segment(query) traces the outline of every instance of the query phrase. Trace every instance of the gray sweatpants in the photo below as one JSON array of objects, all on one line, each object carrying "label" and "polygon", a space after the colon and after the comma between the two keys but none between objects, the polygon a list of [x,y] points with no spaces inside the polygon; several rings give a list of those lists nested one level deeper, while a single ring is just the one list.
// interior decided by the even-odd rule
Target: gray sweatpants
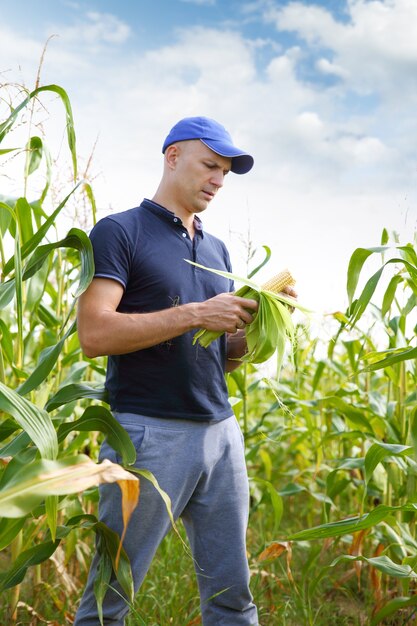
[{"label": "gray sweatpants", "polygon": [[[238,423],[233,416],[220,422],[205,422],[166,419],[124,413],[115,415],[129,433],[137,451],[136,467],[151,471],[171,498],[174,518],[182,518],[192,550],[200,594],[203,626],[258,626],[257,612],[249,588],[249,570],[247,561],[245,540],[248,517],[248,484],[242,436]],[[134,578],[135,592],[140,587],[158,546],[171,526],[164,502],[150,482],[142,477],[139,504],[131,518],[123,545],[130,559]],[[100,486],[99,516],[101,520],[121,535],[122,528],[120,488],[115,484]],[[97,565],[96,555],[92,563],[85,592],[78,610],[74,626],[99,626],[93,588]],[[104,625],[123,626],[128,607],[121,596],[109,589],[103,603]],[[99,457],[121,462],[112,448],[105,441]],[[113,585],[121,592],[113,580]]]}]

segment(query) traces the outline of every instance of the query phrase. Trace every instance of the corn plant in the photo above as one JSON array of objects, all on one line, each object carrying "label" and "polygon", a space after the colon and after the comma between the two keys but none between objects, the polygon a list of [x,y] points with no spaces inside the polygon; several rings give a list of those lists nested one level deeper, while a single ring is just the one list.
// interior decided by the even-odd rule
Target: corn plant
[{"label": "corn plant", "polygon": [[[253,439],[249,428],[247,458],[258,489],[254,493],[255,509],[265,507],[273,487],[281,500],[274,511],[275,541],[269,531],[266,539],[269,546],[259,557],[259,562],[271,562],[282,554],[295,556],[299,549],[307,560],[297,581],[287,570],[293,604],[299,603],[304,624],[322,623],[319,616],[324,607],[314,604],[321,590],[345,568],[344,580],[352,575],[357,581],[359,593],[364,582],[364,572],[369,570],[371,583],[367,592],[372,599],[365,607],[368,623],[375,625],[402,615],[406,620],[414,614],[417,603],[416,587],[417,543],[415,530],[416,510],[416,382],[413,316],[415,309],[417,257],[412,244],[388,246],[385,232],[381,247],[354,251],[348,270],[348,292],[351,305],[346,313],[335,312],[327,324],[335,329],[327,344],[300,333],[292,365],[285,366],[280,380],[267,380],[252,386],[253,393],[258,395],[255,413],[249,420],[253,425]],[[365,261],[370,255],[383,255],[383,264],[368,280],[355,301],[354,296]],[[380,307],[372,302],[383,275],[390,268],[394,268],[383,290]],[[287,530],[282,538],[277,539],[277,524]],[[320,543],[332,557],[326,563]],[[269,489],[260,488],[259,471]],[[288,545],[295,542],[291,552]]]},{"label": "corn plant", "polygon": [[[133,599],[133,586],[129,563],[119,538],[95,518],[91,509],[92,488],[103,482],[117,482],[122,490],[124,508],[128,519],[138,497],[138,479],[121,467],[107,462],[97,465],[93,460],[97,450],[97,435],[102,432],[128,465],[135,461],[135,450],[127,434],[102,403],[106,400],[102,382],[103,369],[101,363],[91,364],[81,353],[77,337],[74,312],[76,300],[92,279],[94,268],[91,244],[85,232],[73,226],[64,237],[57,238],[57,226],[65,207],[85,195],[91,203],[93,222],[95,218],[94,196],[88,180],[78,180],[75,129],[70,101],[64,89],[56,85],[46,85],[30,91],[20,88],[10,97],[12,87],[2,86],[3,120],[0,124],[0,157],[4,160],[2,174],[21,160],[23,171],[23,194],[15,198],[2,193],[0,205],[0,419],[0,537],[1,559],[0,590],[5,601],[2,623],[13,623],[17,620],[19,604],[20,586],[29,568],[33,585],[42,584],[41,564],[51,558],[65,538],[67,554],[77,550],[75,538],[87,531],[97,534],[106,566],[97,591],[99,607],[113,568],[127,597]],[[52,197],[54,174],[59,165],[54,163],[43,136],[31,135],[35,127],[36,105],[45,94],[57,96],[64,107],[66,136],[72,167],[72,180],[62,198],[55,203]],[[22,135],[23,127],[29,136],[24,146],[4,145],[7,139]],[[97,400],[101,403],[85,407],[82,399]],[[30,183],[35,176],[43,182],[40,189]],[[32,593],[30,610],[36,612],[36,595]],[[78,494],[87,490],[87,499],[83,502]]]}]

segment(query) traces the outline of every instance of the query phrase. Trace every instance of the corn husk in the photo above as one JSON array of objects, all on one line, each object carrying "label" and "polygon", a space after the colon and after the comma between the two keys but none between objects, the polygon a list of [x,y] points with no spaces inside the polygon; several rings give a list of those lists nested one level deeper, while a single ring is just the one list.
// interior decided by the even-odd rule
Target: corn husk
[{"label": "corn husk", "polygon": [[[220,270],[216,270],[188,261],[195,266],[245,284],[234,293],[238,296],[255,300],[259,303],[258,310],[252,322],[246,326],[245,330],[247,345],[247,352],[240,360],[253,363],[261,363],[269,359],[276,351],[278,360],[278,372],[281,367],[287,341],[294,342],[295,329],[289,309],[296,308],[308,312],[297,301],[281,292],[276,292],[269,290],[278,277],[272,279],[263,285],[259,285],[254,282]],[[216,339],[225,333],[201,329],[194,336],[194,343],[198,342],[202,346],[206,348]],[[292,285],[296,283],[287,270],[284,270],[288,280],[287,285]]]}]

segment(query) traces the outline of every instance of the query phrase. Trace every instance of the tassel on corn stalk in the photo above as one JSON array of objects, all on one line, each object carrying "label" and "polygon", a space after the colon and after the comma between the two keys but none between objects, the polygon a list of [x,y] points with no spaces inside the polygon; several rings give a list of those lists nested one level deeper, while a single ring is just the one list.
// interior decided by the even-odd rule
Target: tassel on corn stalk
[{"label": "tassel on corn stalk", "polygon": [[[294,307],[306,312],[305,308],[298,304],[293,298],[281,292],[285,287],[294,285],[295,281],[287,269],[262,285],[258,285],[250,280],[241,278],[220,270],[216,270],[188,261],[198,267],[237,281],[245,284],[235,292],[236,296],[255,300],[260,304],[253,320],[245,329],[247,346],[247,352],[240,360],[253,363],[262,363],[271,357],[277,351],[279,373],[282,364],[287,338],[293,344],[295,331],[290,311]],[[221,336],[223,332],[201,329],[194,336],[194,343],[198,342],[203,347],[208,347],[212,341]]]}]

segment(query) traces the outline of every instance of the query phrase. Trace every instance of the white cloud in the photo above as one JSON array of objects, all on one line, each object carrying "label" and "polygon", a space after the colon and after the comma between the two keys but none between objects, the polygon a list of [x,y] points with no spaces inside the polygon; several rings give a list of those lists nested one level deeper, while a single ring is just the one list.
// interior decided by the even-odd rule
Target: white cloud
[{"label": "white cloud", "polygon": [[4,25],[0,25],[0,57],[1,61],[0,70],[1,82],[16,81],[25,83],[29,80],[32,84],[32,88],[45,44],[47,44],[44,67],[48,66],[56,82],[58,76],[67,77],[76,74],[91,67],[88,60],[79,50],[73,52],[65,47],[59,35],[50,38],[48,42],[41,34],[39,38],[24,36]]},{"label": "white cloud", "polygon": [[287,30],[297,32],[310,46],[330,49],[334,55],[334,59],[321,61],[318,66],[321,71],[329,70],[346,79],[352,87],[363,92],[376,91],[397,99],[402,98],[404,93],[415,95],[417,83],[417,3],[413,0],[350,0],[347,4],[348,21],[337,21],[327,9],[295,1],[281,7],[275,5],[266,11],[265,18],[275,23],[279,30]]},{"label": "white cloud", "polygon": [[318,70],[324,74],[331,75],[343,78],[347,78],[349,73],[342,67],[336,64],[331,62],[327,58],[322,58],[317,61],[316,66]]},{"label": "white cloud", "polygon": [[205,90],[212,88],[217,89],[224,83],[231,84],[244,82],[255,77],[255,68],[251,44],[243,39],[239,33],[231,31],[222,31],[201,27],[194,27],[178,32],[178,40],[176,44],[157,49],[147,53],[143,63],[152,68],[152,72],[157,72],[165,76],[169,75],[177,79],[184,75],[184,70],[191,68],[198,72],[198,76],[204,77],[205,84],[199,85],[199,79],[193,82]]},{"label": "white cloud", "polygon": [[[204,218],[207,229],[228,240],[230,230],[246,233],[250,216],[252,236],[256,244],[269,244],[273,250],[273,265],[278,270],[287,264],[298,277],[301,300],[326,308],[342,308],[346,265],[350,254],[357,245],[376,245],[383,226],[400,228],[415,196],[415,178],[410,177],[413,169],[415,108],[409,99],[401,103],[401,133],[389,94],[396,77],[387,73],[386,84],[377,105],[366,114],[352,110],[345,103],[353,86],[361,84],[360,72],[349,56],[369,53],[363,62],[371,68],[381,62],[382,52],[366,46],[366,36],[360,37],[362,18],[357,17],[355,23],[337,23],[326,10],[293,2],[274,16],[280,20],[280,28],[295,28],[309,43],[285,49],[279,41],[274,56],[263,73],[256,71],[256,51],[260,41],[247,40],[238,31],[191,27],[178,32],[172,44],[127,57],[103,33],[109,32],[101,19],[85,18],[86,29],[76,35],[74,26],[56,30],[67,34],[51,43],[44,65],[44,81],[61,83],[71,94],[81,155],[87,156],[98,134],[99,141],[94,160],[94,170],[103,172],[94,184],[101,215],[112,209],[121,210],[139,203],[144,195],[153,195],[162,167],[161,145],[168,130],[181,116],[202,114],[215,117],[229,129],[236,143],[255,155],[255,167],[248,176],[231,176]],[[16,58],[32,72],[31,58],[37,57],[43,45],[34,39],[24,43],[22,36],[2,28],[0,34],[0,56],[5,67],[16,67]],[[321,72],[341,77],[337,84],[329,88],[307,83],[299,78],[298,67],[308,56],[310,46],[325,46],[333,55],[323,55],[319,65]],[[107,53],[106,62],[84,52],[97,40]],[[236,239],[229,242],[237,271],[245,272]],[[372,95],[378,88],[374,74],[366,87]],[[356,2],[349,10],[366,11],[364,2]],[[118,39],[122,42],[128,31],[121,29]],[[326,276],[322,285],[316,281],[319,275]],[[361,44],[357,54],[351,47]]]},{"label": "white cloud", "polygon": [[90,45],[107,44],[122,44],[131,36],[131,30],[130,26],[112,14],[91,11],[84,14],[83,18],[78,21],[75,25],[65,27],[53,26],[49,29],[55,32],[59,32],[60,36],[68,43],[78,43]]}]

